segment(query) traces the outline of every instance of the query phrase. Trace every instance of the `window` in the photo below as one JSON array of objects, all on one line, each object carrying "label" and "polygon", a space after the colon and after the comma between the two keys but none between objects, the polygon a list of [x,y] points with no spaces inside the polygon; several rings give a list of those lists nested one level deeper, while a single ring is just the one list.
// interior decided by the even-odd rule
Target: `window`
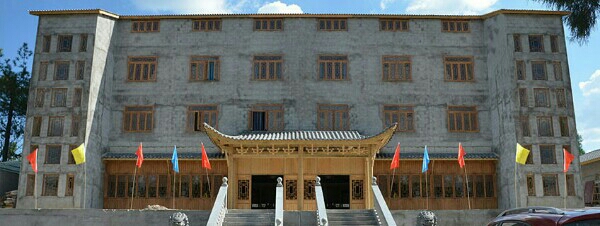
[{"label": "window", "polygon": [[563,79],[562,73],[562,69],[561,62],[560,61],[556,61],[551,64],[553,64],[553,68],[554,76],[556,81],[562,81]]},{"label": "window", "polygon": [[386,81],[411,81],[411,60],[409,56],[384,56],[382,60],[383,80]]},{"label": "window", "polygon": [[69,134],[73,137],[78,137],[79,135],[79,131],[80,117],[75,115],[72,116],[71,125],[71,134]]},{"label": "window", "polygon": [[42,62],[40,62],[40,67],[38,73],[38,79],[39,81],[43,81],[46,80],[48,69],[48,65],[50,64],[46,61]]},{"label": "window", "polygon": [[69,149],[67,151],[68,160],[67,164],[75,164],[74,156],[73,155],[71,151],[72,150],[78,147],[78,145],[72,144],[73,145],[69,145]]},{"label": "window", "polygon": [[473,64],[473,57],[444,57],[445,73],[445,81],[458,82],[470,81],[474,81]]},{"label": "window", "polygon": [[249,114],[249,129],[253,131],[280,131],[284,129],[283,109],[283,105],[279,104],[267,105],[253,105]]},{"label": "window", "polygon": [[540,150],[541,164],[556,164],[556,156],[555,149],[554,145],[540,145],[539,148]]},{"label": "window", "polygon": [[532,69],[532,74],[533,80],[549,80],[547,79],[546,70],[546,66],[544,61],[534,61],[531,63]]},{"label": "window", "polygon": [[[526,163],[527,164],[534,164],[533,157],[533,152],[532,152],[527,156]],[[532,149],[532,145],[521,145],[526,149],[532,151],[533,151]]]},{"label": "window", "polygon": [[448,106],[448,128],[449,132],[477,132],[478,130],[477,110],[476,107],[470,106]]},{"label": "window", "polygon": [[305,178],[304,183],[304,200],[315,200],[316,196],[315,189],[316,181],[314,180],[306,180]]},{"label": "window", "polygon": [[58,44],[57,48],[58,52],[71,52],[72,40],[73,36],[71,35],[59,35],[58,38]]},{"label": "window", "polygon": [[194,106],[188,106],[188,131],[204,131],[203,123],[206,123],[215,128],[217,128],[218,116],[218,112],[217,105],[198,105]]},{"label": "window", "polygon": [[42,196],[57,196],[59,175],[57,174],[44,174],[43,179],[43,187]]},{"label": "window", "polygon": [[51,137],[58,137],[62,136],[63,132],[64,117],[49,117],[48,136]]},{"label": "window", "polygon": [[527,186],[528,196],[536,196],[535,185],[535,178],[533,174],[529,174],[528,176],[527,174]]},{"label": "window", "polygon": [[125,197],[127,192],[127,181],[128,177],[125,175],[119,175],[117,176],[116,189],[116,197]]},{"label": "window", "polygon": [[80,35],[79,52],[86,52],[87,50],[87,43],[88,35],[86,34],[82,34]]},{"label": "window", "polygon": [[50,51],[51,41],[51,36],[49,35],[45,35],[43,36],[42,45],[42,52],[44,52],[46,53]]},{"label": "window", "polygon": [[550,36],[551,48],[551,52],[555,53],[559,52],[558,36],[556,35],[552,35]]},{"label": "window", "polygon": [[529,40],[529,44],[530,52],[544,52],[543,36],[541,35],[530,35],[528,36]]},{"label": "window", "polygon": [[524,80],[526,79],[526,75],[525,70],[526,72],[525,65],[524,61],[520,60],[518,61],[516,61],[516,74],[517,80]]},{"label": "window", "polygon": [[384,119],[384,125],[386,128],[390,126],[394,123],[398,123],[397,130],[395,131],[408,132],[414,131],[414,111],[412,106],[394,105],[386,105],[383,107]]},{"label": "window", "polygon": [[344,19],[319,19],[318,22],[318,30],[321,31],[347,31],[347,19],[343,18]]},{"label": "window", "polygon": [[[520,116],[520,118],[521,132],[522,136],[527,137],[531,136],[530,132],[530,128],[529,119],[527,115],[523,115],[525,116]],[[527,150],[532,150],[530,149],[529,149]]]},{"label": "window", "polygon": [[70,65],[68,61],[56,61],[55,64],[55,71],[54,80],[67,80],[69,75],[69,67]]},{"label": "window", "polygon": [[35,185],[35,174],[27,174],[26,194],[26,196],[32,196],[34,195]]},{"label": "window", "polygon": [[540,116],[537,117],[538,132],[538,136],[543,137],[549,137],[553,136],[553,130],[552,121],[552,117]]},{"label": "window", "polygon": [[159,22],[159,20],[142,20],[138,21],[132,21],[132,28],[131,32],[159,32],[160,27]]},{"label": "window", "polygon": [[151,132],[153,129],[153,116],[154,106],[133,106],[131,107],[125,107],[123,118],[124,122],[123,123],[123,127],[125,132]]},{"label": "window", "polygon": [[[238,195],[237,199],[240,200],[249,200],[249,189],[250,183],[249,185],[249,180],[238,180]],[[305,182],[306,184],[306,181]],[[306,197],[305,198],[306,200]]]},{"label": "window", "polygon": [[270,56],[264,55],[266,56],[254,56],[253,65],[253,73],[252,80],[282,80],[282,71],[283,71],[282,67],[283,61],[282,56]]},{"label": "window", "polygon": [[535,106],[538,107],[550,107],[549,93],[549,89],[547,88],[534,88],[534,92]]},{"label": "window", "polygon": [[409,20],[393,19],[381,19],[379,20],[380,24],[380,30],[383,31],[408,31],[409,29]]},{"label": "window", "polygon": [[175,182],[175,188],[174,186],[175,192],[175,197],[189,197],[190,195],[190,179],[189,175],[183,175],[179,174],[179,175],[174,176]]},{"label": "window", "polygon": [[[191,177],[191,186],[192,188],[191,193],[193,198],[210,198],[212,195],[211,190],[207,176],[198,175],[194,175],[192,176]],[[213,180],[219,179],[217,178],[221,176],[212,176]],[[213,183],[213,187],[214,186],[218,187],[220,185],[217,183]]]},{"label": "window", "polygon": [[349,118],[349,109],[348,105],[338,104],[332,105],[334,104],[319,104],[318,109],[317,130],[349,130],[350,119]]},{"label": "window", "polygon": [[520,52],[522,51],[522,47],[521,43],[520,36],[519,34],[514,34],[513,36],[514,48],[514,52]]},{"label": "window", "polygon": [[576,195],[574,183],[574,175],[572,174],[567,174],[566,177],[566,181],[567,195],[570,196],[574,196]]},{"label": "window", "polygon": [[38,117],[33,117],[33,123],[32,132],[32,136],[40,136],[42,120],[42,117],[36,116]]},{"label": "window", "polygon": [[282,31],[283,29],[283,19],[254,19],[254,30],[257,31]]},{"label": "window", "polygon": [[562,117],[559,117],[559,121],[560,129],[561,136],[566,137],[570,136],[569,135],[569,126],[568,117],[564,116],[560,116]]},{"label": "window", "polygon": [[138,175],[136,180],[136,184],[135,186],[137,189],[136,193],[135,191],[135,196],[144,198],[147,197],[147,182],[146,178],[148,178],[144,175]]},{"label": "window", "polygon": [[542,175],[543,188],[544,196],[558,196],[559,194],[558,182],[557,175],[555,174],[544,174],[546,175]]},{"label": "window", "polygon": [[61,154],[61,146],[59,145],[46,145],[46,151],[45,160],[45,164],[60,164]]},{"label": "window", "polygon": [[198,20],[193,20],[192,23],[192,30],[195,31],[219,31],[221,30],[221,26],[222,20],[220,19],[202,19]]},{"label": "window", "polygon": [[523,107],[528,107],[528,101],[527,88],[519,88],[519,96],[520,106]]},{"label": "window", "polygon": [[442,20],[442,31],[445,32],[470,32],[469,25],[469,21],[451,20]]},{"label": "window", "polygon": [[348,80],[348,75],[347,77],[348,71],[347,69],[348,65],[348,57],[345,55],[320,55],[318,60],[319,70],[319,80]]},{"label": "window", "polygon": [[127,81],[156,81],[157,59],[159,58],[152,56],[146,57],[128,57],[128,74]]},{"label": "window", "polygon": [[65,196],[73,196],[74,186],[74,180],[75,178],[73,174],[67,174],[66,180],[65,191]]},{"label": "window", "polygon": [[363,189],[364,181],[362,180],[352,180],[352,200],[363,200],[364,198],[364,194]]},{"label": "window", "polygon": [[455,175],[455,181],[454,179],[455,185],[454,183],[455,194],[457,198],[464,197],[464,177],[461,175]]},{"label": "window", "polygon": [[557,106],[563,108],[565,108],[567,104],[566,105],[566,100],[565,89],[561,88],[559,88],[555,89],[555,90],[557,102]]},{"label": "window", "polygon": [[220,66],[219,57],[215,56],[192,56],[190,63],[190,81],[214,81],[219,80]]},{"label": "window", "polygon": [[72,106],[75,107],[79,107],[81,106],[82,96],[82,88],[75,88],[74,91],[73,99],[73,103]]},{"label": "window", "polygon": [[297,200],[297,180],[285,180],[285,200]]},{"label": "window", "polygon": [[66,107],[66,102],[67,88],[53,88],[52,91],[52,98],[51,107]]},{"label": "window", "polygon": [[34,107],[43,107],[45,98],[45,89],[43,88],[36,88],[35,97]]},{"label": "window", "polygon": [[76,64],[76,80],[83,80],[84,76],[85,68],[85,61],[77,61]]}]

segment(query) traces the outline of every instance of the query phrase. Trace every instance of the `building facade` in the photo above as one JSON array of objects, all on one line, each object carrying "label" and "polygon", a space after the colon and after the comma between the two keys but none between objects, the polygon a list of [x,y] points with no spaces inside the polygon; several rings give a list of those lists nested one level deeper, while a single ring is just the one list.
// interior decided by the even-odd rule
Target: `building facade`
[{"label": "building facade", "polygon": [[[565,199],[569,207],[583,206],[579,161],[573,164],[566,178],[562,177],[562,148],[576,150],[576,131],[562,18],[566,12],[506,10],[475,16],[322,14],[144,15],[123,16],[100,10],[31,11],[39,18],[24,147],[39,148],[40,162],[37,181],[29,167],[21,167],[19,208],[57,208],[143,208],[151,203],[188,209],[210,209],[222,176],[230,178],[229,208],[270,208],[270,192],[262,192],[274,184],[276,176],[283,176],[286,193],[285,209],[290,210],[314,210],[314,176],[322,176],[328,208],[370,208],[372,203],[369,185],[374,175],[391,209],[492,209],[531,205],[562,206]],[[517,142],[531,149],[529,163],[515,167],[515,146]],[[86,146],[86,163],[76,166],[69,151],[83,142]],[[213,166],[211,170],[202,169],[199,162],[201,142],[205,145]],[[135,151],[142,142],[146,160],[136,174],[134,187]],[[180,155],[180,174],[174,174],[169,163],[175,144]],[[401,146],[400,167],[393,172],[388,166],[398,142]],[[427,173],[421,173],[422,152],[426,144],[432,160]],[[466,171],[457,165],[456,154],[460,142],[466,150]]]}]

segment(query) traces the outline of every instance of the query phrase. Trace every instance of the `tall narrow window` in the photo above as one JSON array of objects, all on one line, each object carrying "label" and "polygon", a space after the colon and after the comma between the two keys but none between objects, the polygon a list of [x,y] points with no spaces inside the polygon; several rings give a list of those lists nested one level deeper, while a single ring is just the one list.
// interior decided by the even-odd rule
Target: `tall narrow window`
[{"label": "tall narrow window", "polygon": [[396,105],[386,105],[383,107],[384,119],[384,125],[386,128],[390,126],[394,123],[398,123],[397,131],[405,132],[409,132],[414,131],[414,111],[412,106]]},{"label": "tall narrow window", "polygon": [[550,107],[549,93],[549,89],[547,88],[534,88],[534,92],[535,106],[538,107]]},{"label": "tall narrow window", "polygon": [[320,55],[318,60],[319,70],[319,80],[348,80],[348,57],[345,55]]},{"label": "tall narrow window", "polygon": [[188,116],[187,123],[189,131],[204,131],[203,123],[206,123],[215,128],[217,128],[218,116],[218,112],[217,105],[197,105],[193,106],[188,106]]},{"label": "tall narrow window", "polygon": [[74,183],[75,177],[73,174],[67,174],[66,180],[65,191],[65,196],[73,196],[74,187]]},{"label": "tall narrow window", "polygon": [[85,71],[85,61],[77,61],[76,66],[76,80],[83,80]]},{"label": "tall narrow window", "polygon": [[576,194],[574,183],[574,175],[572,174],[567,174],[566,177],[566,181],[567,195],[570,196],[575,196]]},{"label": "tall narrow window", "polygon": [[473,62],[473,58],[468,56],[464,57],[444,57],[445,73],[445,81],[457,82],[474,81]]},{"label": "tall narrow window", "polygon": [[384,56],[382,60],[383,80],[386,81],[411,81],[411,60],[409,56]]},{"label": "tall narrow window", "polygon": [[525,65],[524,61],[520,60],[518,61],[516,61],[516,74],[517,80],[525,80],[526,78],[526,72]]},{"label": "tall narrow window", "polygon": [[442,20],[442,31],[445,32],[470,32],[469,23],[469,21],[455,20]]},{"label": "tall narrow window", "polygon": [[62,153],[60,145],[46,145],[46,151],[45,160],[45,164],[60,164],[61,154]]},{"label": "tall narrow window", "polygon": [[132,21],[132,27],[131,32],[159,32],[160,28],[160,21],[158,20],[141,20],[137,21]]},{"label": "tall narrow window", "polygon": [[555,146],[553,145],[540,145],[539,148],[540,152],[541,164],[556,164],[556,155]]},{"label": "tall narrow window", "polygon": [[66,107],[66,102],[67,88],[53,88],[52,91],[52,98],[51,107]]},{"label": "tall narrow window", "polygon": [[49,35],[45,35],[43,36],[42,45],[42,52],[48,53],[50,51],[51,41],[51,36]]},{"label": "tall narrow window", "polygon": [[560,129],[561,136],[566,137],[568,137],[570,133],[569,132],[569,126],[568,117],[564,116],[560,116],[562,117],[559,117],[559,121]]},{"label": "tall narrow window", "polygon": [[133,106],[131,107],[125,107],[123,118],[123,128],[125,132],[151,132],[153,129],[153,118],[154,106]]},{"label": "tall narrow window", "polygon": [[528,196],[536,196],[535,185],[535,178],[533,174],[528,174],[527,177],[527,186]]},{"label": "tall narrow window", "polygon": [[475,132],[479,131],[478,127],[478,123],[477,116],[478,115],[476,107],[472,106],[448,106],[448,132]]},{"label": "tall narrow window", "polygon": [[35,185],[35,174],[27,174],[26,196],[32,196],[34,195]]},{"label": "tall narrow window", "polygon": [[48,136],[51,137],[59,137],[63,135],[63,129],[64,121],[64,117],[49,117]]},{"label": "tall narrow window", "polygon": [[565,89],[561,88],[559,88],[555,89],[555,90],[557,102],[557,106],[563,108],[565,108],[567,104],[566,105],[566,100]]},{"label": "tall narrow window", "polygon": [[414,198],[423,197],[427,197],[424,195],[422,195],[420,177],[420,175],[411,175],[410,179],[411,185],[411,196]]},{"label": "tall narrow window", "polygon": [[409,20],[401,19],[381,19],[379,20],[380,24],[380,30],[383,31],[408,31],[409,29]]},{"label": "tall narrow window", "polygon": [[190,63],[190,81],[214,81],[219,80],[220,68],[219,57],[215,56],[192,56]]},{"label": "tall narrow window", "polygon": [[80,35],[79,52],[86,52],[87,50],[87,43],[88,35],[86,34],[82,34]]},{"label": "tall narrow window", "polygon": [[284,129],[284,124],[283,113],[284,115],[283,105],[279,104],[267,105],[253,105],[249,114],[249,129],[253,131],[280,131]]},{"label": "tall narrow window", "polygon": [[[534,164],[533,157],[533,153],[531,153],[527,156],[526,163],[527,164]],[[521,145],[526,149],[532,151],[532,145]]]},{"label": "tall narrow window", "polygon": [[70,145],[69,146],[69,150],[68,148],[67,153],[68,159],[67,164],[75,164],[74,156],[73,155],[71,151],[72,150],[78,147],[78,145],[74,144]]},{"label": "tall narrow window", "polygon": [[349,130],[350,119],[349,118],[349,109],[348,105],[339,104],[335,105],[325,104],[319,104],[318,106],[317,130]]},{"label": "tall narrow window", "polygon": [[73,98],[73,102],[72,106],[75,107],[79,107],[81,106],[82,96],[82,88],[75,88],[74,91]]},{"label": "tall narrow window", "polygon": [[57,174],[44,174],[43,177],[43,183],[42,196],[57,196],[59,175]]},{"label": "tall narrow window", "polygon": [[538,136],[543,137],[552,137],[553,135],[552,117],[546,116],[538,116],[537,118],[538,132]]},{"label": "tall narrow window", "polygon": [[283,19],[254,19],[254,30],[257,31],[282,31],[283,29]]},{"label": "tall narrow window", "polygon": [[40,66],[38,72],[38,81],[45,81],[47,77],[48,67],[49,63],[46,61],[42,61],[44,62],[40,62]]},{"label": "tall narrow window", "polygon": [[33,121],[32,134],[31,136],[37,137],[35,136],[40,136],[42,120],[42,117],[36,116],[37,117],[33,117]]},{"label": "tall narrow window", "polygon": [[147,197],[147,186],[146,182],[147,182],[146,178],[148,178],[144,175],[138,175],[137,178],[136,185],[137,189],[136,193],[136,197],[140,197],[144,198]]},{"label": "tall narrow window", "polygon": [[71,131],[70,136],[74,137],[78,137],[79,136],[79,132],[80,126],[79,127],[80,121],[80,117],[76,115],[74,115],[72,116],[71,125]]},{"label": "tall narrow window", "polygon": [[532,61],[531,65],[532,67],[532,76],[533,80],[548,80],[546,72],[546,63],[543,61]]},{"label": "tall narrow window", "polygon": [[563,80],[562,69],[561,63],[560,61],[557,61],[553,62],[553,68],[554,76],[556,81],[561,81]]},{"label": "tall narrow window", "polygon": [[454,179],[453,175],[444,175],[443,178],[444,196],[446,198],[450,198],[454,197]]},{"label": "tall narrow window", "polygon": [[71,52],[72,42],[73,35],[59,35],[58,37],[57,48],[58,52]]},{"label": "tall narrow window", "polygon": [[270,55],[263,56],[254,56],[253,65],[253,75],[252,79],[257,80],[282,80],[282,73],[283,69],[282,68],[283,60],[282,56]]},{"label": "tall narrow window", "polygon": [[341,19],[318,19],[318,30],[321,31],[347,31],[347,19],[343,18]]},{"label": "tall narrow window", "polygon": [[544,174],[546,175],[542,175],[543,188],[544,196],[558,196],[559,194],[558,179],[556,174]]},{"label": "tall narrow window", "polygon": [[519,96],[520,106],[523,107],[528,107],[528,101],[527,88],[519,88]]},{"label": "tall narrow window", "polygon": [[555,53],[559,52],[559,48],[558,37],[557,35],[552,35],[550,36],[551,48],[551,52]]},{"label": "tall narrow window", "polygon": [[520,52],[522,51],[522,47],[521,43],[520,36],[519,34],[513,34],[514,50],[514,52]]},{"label": "tall narrow window", "polygon": [[464,177],[461,175],[456,175],[455,178],[454,182],[455,196],[458,198],[464,197],[465,196],[464,191]]},{"label": "tall narrow window", "polygon": [[[522,136],[527,137],[531,136],[530,131],[529,117],[526,115],[522,116],[520,116],[520,120],[521,130]],[[532,150],[530,149],[529,149],[527,150]]]},{"label": "tall narrow window", "polygon": [[443,195],[442,179],[442,175],[433,175],[433,188],[434,197],[437,198],[441,198]]},{"label": "tall narrow window", "polygon": [[153,198],[157,197],[157,193],[158,189],[157,188],[157,184],[158,180],[157,179],[157,175],[148,175],[147,178],[147,191],[148,197]]},{"label": "tall narrow window", "polygon": [[154,56],[149,56],[145,57],[128,57],[128,72],[127,81],[156,81],[156,77],[157,63],[158,58]]},{"label": "tall narrow window", "polygon": [[45,98],[45,94],[46,92],[44,88],[36,88],[35,101],[34,107],[43,107]]},{"label": "tall narrow window", "polygon": [[193,20],[192,23],[192,30],[195,31],[220,31],[221,29],[221,25],[222,21],[219,17],[219,19],[207,19]]},{"label": "tall narrow window", "polygon": [[56,61],[55,64],[55,71],[54,80],[67,80],[69,75],[69,68],[70,66],[69,61]]},{"label": "tall narrow window", "polygon": [[530,35],[528,36],[529,40],[529,44],[530,52],[544,52],[543,35]]}]

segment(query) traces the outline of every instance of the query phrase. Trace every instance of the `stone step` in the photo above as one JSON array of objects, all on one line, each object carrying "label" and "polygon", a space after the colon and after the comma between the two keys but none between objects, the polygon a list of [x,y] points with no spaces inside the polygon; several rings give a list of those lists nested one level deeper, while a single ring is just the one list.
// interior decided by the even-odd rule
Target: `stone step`
[{"label": "stone step", "polygon": [[274,217],[275,215],[274,210],[270,209],[263,210],[243,209],[229,209],[226,215],[224,220],[223,225],[228,226],[270,226],[274,225]]}]

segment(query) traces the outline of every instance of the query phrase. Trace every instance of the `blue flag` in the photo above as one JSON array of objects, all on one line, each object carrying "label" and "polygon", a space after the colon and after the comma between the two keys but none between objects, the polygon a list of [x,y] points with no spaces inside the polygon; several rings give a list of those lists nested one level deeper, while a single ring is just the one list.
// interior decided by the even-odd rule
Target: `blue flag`
[{"label": "blue flag", "polygon": [[173,165],[173,170],[178,173],[179,173],[178,163],[178,159],[176,146],[174,146],[173,154],[172,157],[171,161]]},{"label": "blue flag", "polygon": [[428,153],[427,146],[425,146],[423,158],[422,169],[422,173],[425,173],[428,169],[428,165],[430,161]]}]

